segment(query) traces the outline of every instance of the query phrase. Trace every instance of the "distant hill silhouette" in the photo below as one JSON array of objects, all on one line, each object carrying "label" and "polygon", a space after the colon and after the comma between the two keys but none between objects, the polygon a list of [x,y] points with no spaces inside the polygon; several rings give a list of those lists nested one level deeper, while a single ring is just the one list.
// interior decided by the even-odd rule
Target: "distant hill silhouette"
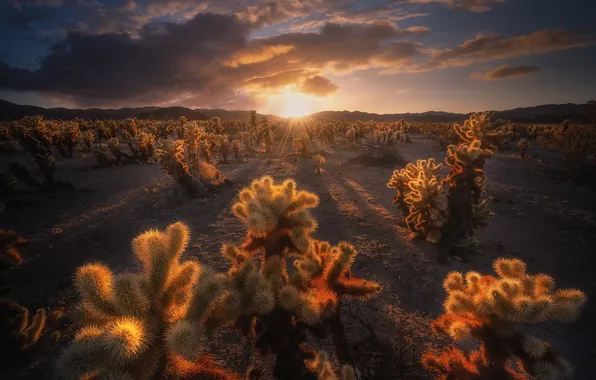
[{"label": "distant hill silhouette", "polygon": [[[57,119],[68,120],[76,117],[86,119],[123,119],[131,117],[142,119],[167,120],[175,120],[183,116],[190,120],[204,120],[209,118],[218,117],[223,120],[250,121],[250,111],[217,109],[191,109],[183,107],[152,107],[109,109],[86,109],[46,108],[16,104],[0,99],[0,120],[10,120],[19,119],[26,116],[42,115],[49,119]],[[501,111],[493,111],[493,119],[504,119],[522,123],[560,123],[566,119],[579,123],[585,123],[595,119],[596,113],[596,106],[587,104],[575,104],[570,103],[558,105],[544,105]],[[307,116],[313,120],[322,121],[385,121],[389,122],[403,120],[414,122],[451,122],[465,120],[470,114],[453,113],[433,111],[418,113],[379,114],[356,111],[324,111]],[[272,115],[267,115],[271,122],[282,118]]]},{"label": "distant hill silhouette", "polygon": [[[570,103],[558,105],[544,105],[501,111],[492,111],[493,119],[504,119],[522,123],[560,123],[567,119],[579,123],[587,123],[594,120],[596,113],[596,106],[587,104],[575,104]],[[379,114],[356,111],[324,111],[308,116],[314,120],[327,121],[355,121],[359,120],[366,121],[370,120],[382,122],[390,122],[404,120],[411,122],[452,122],[466,120],[470,114],[466,114],[442,112],[431,111],[422,113],[413,113]]]}]

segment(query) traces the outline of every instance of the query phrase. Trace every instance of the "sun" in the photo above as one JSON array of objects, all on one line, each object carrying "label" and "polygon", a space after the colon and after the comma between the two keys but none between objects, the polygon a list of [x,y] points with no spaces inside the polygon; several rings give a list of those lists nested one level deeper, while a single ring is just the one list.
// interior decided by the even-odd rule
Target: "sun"
[{"label": "sun", "polygon": [[314,99],[311,97],[303,93],[287,91],[279,95],[280,104],[280,108],[279,115],[283,117],[301,117],[306,116],[314,112]]}]

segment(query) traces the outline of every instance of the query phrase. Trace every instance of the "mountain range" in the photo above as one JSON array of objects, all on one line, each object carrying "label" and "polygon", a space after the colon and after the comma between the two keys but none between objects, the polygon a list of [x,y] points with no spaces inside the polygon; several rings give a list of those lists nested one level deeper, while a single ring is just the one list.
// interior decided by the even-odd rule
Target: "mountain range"
[{"label": "mountain range", "polygon": [[[133,117],[140,119],[169,120],[175,120],[183,116],[190,120],[202,120],[217,117],[223,120],[250,121],[250,111],[217,109],[193,109],[182,107],[150,107],[111,109],[101,109],[97,108],[87,109],[47,108],[16,104],[0,99],[0,120],[15,120],[27,116],[42,115],[48,119],[55,119],[66,120],[75,118],[90,119],[121,119]],[[504,119],[522,123],[560,123],[566,119],[579,123],[593,122],[596,117],[596,104],[578,104],[568,103],[556,105],[551,104],[500,111],[493,111],[493,119]],[[465,120],[470,114],[433,111],[418,113],[379,114],[356,111],[324,111],[309,115],[307,118],[317,121],[371,121],[390,122],[404,120],[411,122],[452,122]],[[281,118],[273,115],[266,115],[272,122]]]}]

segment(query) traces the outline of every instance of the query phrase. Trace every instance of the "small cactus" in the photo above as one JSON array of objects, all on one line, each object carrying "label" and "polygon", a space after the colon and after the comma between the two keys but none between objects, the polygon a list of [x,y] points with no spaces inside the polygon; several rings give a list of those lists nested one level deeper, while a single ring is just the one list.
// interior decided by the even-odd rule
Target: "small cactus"
[{"label": "small cactus", "polygon": [[316,154],[318,155],[313,156],[313,160],[315,164],[316,172],[316,174],[321,175],[321,166],[326,160],[324,156],[320,154]]},{"label": "small cactus", "polygon": [[521,158],[525,158],[525,153],[526,151],[529,147],[529,143],[527,139],[526,138],[522,138],[517,142],[517,146],[520,151],[520,154]]},{"label": "small cactus", "polygon": [[157,150],[157,154],[159,162],[163,169],[175,179],[183,188],[188,196],[201,196],[207,193],[206,187],[196,178],[191,175],[187,164],[185,160],[184,151],[184,140],[173,140],[169,138],[167,139],[159,140],[159,147]]}]

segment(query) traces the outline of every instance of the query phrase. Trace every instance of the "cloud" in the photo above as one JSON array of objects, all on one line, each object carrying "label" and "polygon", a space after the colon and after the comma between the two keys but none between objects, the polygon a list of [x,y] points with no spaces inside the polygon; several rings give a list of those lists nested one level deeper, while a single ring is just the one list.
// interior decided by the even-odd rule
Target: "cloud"
[{"label": "cloud", "polygon": [[33,71],[9,67],[4,63],[0,63],[0,87],[22,91],[33,91],[71,96],[78,105],[118,105],[124,102],[128,104],[153,104],[186,94],[202,101],[210,99],[214,105],[235,98],[235,90],[241,86],[244,78],[238,77],[220,62],[229,59],[233,53],[246,45],[250,30],[249,26],[240,22],[232,16],[205,14],[197,16],[186,23],[163,23],[143,28],[138,39],[124,33],[95,35],[78,32],[70,33],[64,42],[53,46],[49,55],[42,59],[38,70]]},{"label": "cloud", "polygon": [[414,36],[422,36],[428,33],[428,28],[418,27],[400,29],[394,23],[386,21],[380,21],[369,24],[341,24],[327,23],[318,32],[300,33],[287,33],[260,40],[253,41],[249,46],[251,51],[268,48],[273,45],[293,46],[291,50],[264,63],[271,66],[278,65],[307,67],[343,73],[374,67],[398,66],[420,54],[420,44],[406,41],[392,41]]},{"label": "cloud", "polygon": [[284,87],[303,81],[309,74],[309,70],[299,69],[289,70],[276,73],[271,75],[253,78],[245,82],[244,87],[252,91],[271,90],[278,90]]},{"label": "cloud", "polygon": [[513,37],[506,37],[495,34],[479,34],[474,39],[466,41],[462,44],[452,49],[427,51],[431,58],[413,71],[426,71],[440,68],[465,66],[477,62],[496,60],[533,54],[544,53],[596,44],[596,39],[590,37],[577,32],[562,30],[547,29]]},{"label": "cloud", "polygon": [[64,0],[7,0],[6,3],[8,6],[19,10],[23,10],[25,8],[33,6],[37,6],[58,7],[64,5]]},{"label": "cloud", "polygon": [[540,68],[533,66],[515,66],[505,65],[497,68],[489,72],[485,73],[473,73],[470,75],[472,78],[479,79],[492,80],[505,78],[518,77],[523,77],[541,70]]},{"label": "cloud", "polygon": [[327,24],[317,33],[294,33],[250,40],[253,26],[231,15],[213,14],[199,14],[185,23],[164,22],[147,24],[134,37],[126,33],[91,34],[83,32],[70,32],[64,41],[51,47],[50,53],[42,59],[37,71],[12,67],[0,61],[0,88],[21,91],[31,91],[71,100],[79,106],[111,106],[161,104],[207,104],[211,106],[225,106],[232,102],[237,106],[256,101],[262,93],[272,93],[288,85],[317,96],[325,96],[338,90],[338,86],[323,76],[325,69],[347,72],[366,67],[394,65],[418,53],[419,46],[395,39],[427,33],[421,28],[401,29],[388,22],[360,25]]},{"label": "cloud", "polygon": [[425,4],[436,3],[444,5],[454,9],[471,12],[484,12],[492,10],[492,5],[498,3],[502,3],[508,0],[396,0],[396,2],[401,3],[406,3]]},{"label": "cloud", "polygon": [[321,97],[323,97],[336,92],[340,88],[329,79],[319,75],[318,75],[305,79],[300,89],[304,93],[305,93]]}]

